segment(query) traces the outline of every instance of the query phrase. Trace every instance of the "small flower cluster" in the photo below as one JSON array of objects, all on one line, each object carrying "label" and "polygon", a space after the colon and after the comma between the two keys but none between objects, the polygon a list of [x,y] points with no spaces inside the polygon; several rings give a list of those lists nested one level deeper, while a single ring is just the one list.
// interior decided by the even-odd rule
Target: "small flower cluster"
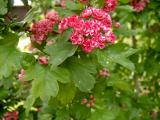
[{"label": "small flower cluster", "polygon": [[20,73],[18,75],[18,80],[23,81],[23,79],[25,75],[25,70],[23,69],[21,69]]},{"label": "small flower cluster", "polygon": [[114,11],[117,5],[117,0],[105,0],[105,2],[104,11],[109,12]]},{"label": "small flower cluster", "polygon": [[48,65],[48,60],[46,56],[41,56],[38,58],[39,64],[44,65]]},{"label": "small flower cluster", "polygon": [[60,2],[62,8],[65,8],[66,7],[65,2],[65,0],[61,0],[61,4]]},{"label": "small flower cluster", "polygon": [[18,120],[18,112],[16,111],[12,111],[14,112],[7,112],[2,119],[3,120]]},{"label": "small flower cluster", "polygon": [[140,1],[136,0],[132,0],[131,3],[131,4],[133,7],[133,8],[136,12],[140,12],[144,10],[144,9],[149,2],[149,0],[138,0]]},{"label": "small flower cluster", "polygon": [[82,99],[81,104],[85,104],[87,108],[94,107],[92,108],[96,108],[95,103],[96,100],[94,96],[92,95],[90,95],[89,99],[85,98]]},{"label": "small flower cluster", "polygon": [[57,12],[53,11],[51,11],[47,13],[45,17],[45,19],[39,21],[33,24],[33,25],[31,30],[33,34],[33,38],[38,44],[42,44],[42,42],[46,39],[47,35],[53,31],[54,30],[52,30],[55,23],[57,23],[58,19],[59,19],[58,16]]},{"label": "small flower cluster", "polygon": [[69,28],[73,28],[73,31],[70,37],[70,39],[73,45],[80,45],[85,52],[88,53],[92,52],[95,48],[99,48],[101,49],[105,48],[106,43],[114,43],[116,37],[113,32],[111,32],[112,21],[110,15],[106,12],[104,10],[91,7],[89,7],[82,11],[82,12],[80,16],[75,15],[70,17],[67,17],[62,20],[59,25],[59,32],[61,32]]},{"label": "small flower cluster", "polygon": [[121,23],[119,22],[115,22],[114,27],[115,25],[115,28],[119,29],[121,27]]},{"label": "small flower cluster", "polygon": [[105,69],[107,68],[102,68],[104,69],[99,70],[99,75],[103,77],[109,77],[110,75],[109,70]]}]

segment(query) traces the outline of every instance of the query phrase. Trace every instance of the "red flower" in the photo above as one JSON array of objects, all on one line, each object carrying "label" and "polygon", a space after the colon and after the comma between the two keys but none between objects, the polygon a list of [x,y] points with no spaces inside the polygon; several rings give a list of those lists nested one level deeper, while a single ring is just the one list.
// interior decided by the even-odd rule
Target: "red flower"
[{"label": "red flower", "polygon": [[39,64],[46,65],[48,65],[48,60],[45,56],[41,56],[37,59],[39,60]]},{"label": "red flower", "polygon": [[107,77],[111,75],[110,74],[109,71],[105,68],[104,68],[99,71],[99,75],[103,77]]},{"label": "red flower", "polygon": [[120,22],[115,22],[115,26],[116,28],[120,28],[121,26]]},{"label": "red flower", "polygon": [[55,11],[50,11],[46,14],[45,18],[50,20],[54,22],[57,22],[59,19],[58,13]]},{"label": "red flower", "polygon": [[115,10],[117,4],[117,0],[105,0],[105,4],[104,9],[106,12],[110,12]]},{"label": "red flower", "polygon": [[18,112],[16,111],[12,111],[14,112],[7,112],[4,116],[4,120],[18,120]]},{"label": "red flower", "polygon": [[39,21],[33,24],[32,28],[31,30],[33,34],[33,38],[31,38],[32,40],[37,42],[38,44],[42,44],[42,42],[46,39],[47,35],[53,31],[53,28],[54,24],[58,22],[59,18],[57,12],[53,11],[51,11],[47,13],[45,17],[45,19]]},{"label": "red flower", "polygon": [[138,1],[136,0],[132,0],[131,3],[131,4],[133,8],[136,12],[140,12],[143,11],[146,6],[149,2],[149,0],[142,0]]},{"label": "red flower", "polygon": [[45,37],[49,34],[47,33],[51,33],[54,25],[55,23],[55,22],[48,19],[45,19],[41,20],[33,24],[32,29],[33,30],[31,30],[34,36],[34,39],[37,43],[42,44],[42,42],[47,38]]},{"label": "red flower", "polygon": [[25,75],[25,70],[23,69],[22,68],[19,75],[18,73],[18,80],[23,81],[23,79]]},{"label": "red flower", "polygon": [[114,34],[110,31],[111,29],[112,23],[110,15],[106,12],[104,10],[91,7],[89,7],[82,11],[82,12],[80,17],[75,15],[70,17],[67,17],[62,20],[59,25],[59,30],[61,33],[64,29],[65,30],[70,27],[73,28],[73,31],[70,37],[70,39],[73,45],[80,45],[82,48],[82,50],[88,53],[93,51],[94,49],[98,48],[102,49],[105,48],[105,43],[108,42],[112,43],[114,42],[116,38]]}]

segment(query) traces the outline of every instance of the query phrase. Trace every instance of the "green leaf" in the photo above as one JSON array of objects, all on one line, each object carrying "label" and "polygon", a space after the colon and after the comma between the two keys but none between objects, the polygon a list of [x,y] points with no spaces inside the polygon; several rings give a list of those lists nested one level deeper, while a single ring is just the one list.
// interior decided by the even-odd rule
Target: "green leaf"
[{"label": "green leaf", "polygon": [[72,31],[72,29],[68,29],[62,33],[59,37],[59,40],[64,41],[68,41]]},{"label": "green leaf", "polygon": [[126,91],[131,91],[131,88],[128,82],[123,80],[115,80],[113,81],[109,81],[108,84],[110,86],[112,86],[121,90]]},{"label": "green leaf", "polygon": [[73,58],[69,60],[67,65],[72,75],[72,77],[71,75],[73,81],[74,81],[76,86],[82,91],[84,92],[88,92],[93,88],[95,83],[95,79],[93,75],[91,74],[96,73],[96,69],[95,65],[88,60],[88,61],[82,58],[78,59],[79,58]]},{"label": "green leaf", "polygon": [[4,31],[4,32],[0,34],[0,46],[5,45],[9,47],[12,46],[13,47],[17,47],[17,45],[19,41],[19,36],[15,33]]},{"label": "green leaf", "polygon": [[118,117],[117,115],[116,120],[118,119],[119,120],[128,120],[128,117],[127,114],[128,116],[127,112],[121,111],[120,110]]},{"label": "green leaf", "polygon": [[21,62],[22,68],[25,69],[26,69],[31,66],[36,62],[36,60],[33,54],[27,53],[23,53],[23,60]]},{"label": "green leaf", "polygon": [[53,27],[53,31],[58,32],[58,24],[55,24]]},{"label": "green leaf", "polygon": [[26,80],[33,80],[32,84],[31,95],[35,96],[37,99],[37,97],[41,97],[43,99],[47,98],[46,99],[48,100],[51,96],[55,97],[58,93],[59,88],[58,86],[57,79],[54,75],[52,71],[50,71],[49,67],[44,66],[37,64],[33,65],[33,66],[26,70],[26,74],[24,78]]},{"label": "green leaf", "polygon": [[99,2],[100,7],[104,7],[105,3],[105,0],[98,0]]},{"label": "green leaf", "polygon": [[151,111],[149,110],[152,109],[155,105],[155,104],[152,99],[151,97],[147,96],[141,96],[140,98],[139,96],[138,103],[139,106],[147,111]]},{"label": "green leaf", "polygon": [[[116,29],[115,32],[117,36],[119,36],[123,34],[123,36],[127,36],[125,37],[130,36],[136,35],[139,31],[139,30],[135,29],[137,30],[133,29],[129,29],[128,26],[123,24],[120,29]],[[121,18],[121,22],[123,22],[126,16],[122,19]],[[128,16],[127,17],[128,19]]]},{"label": "green leaf", "polygon": [[105,4],[105,0],[90,0],[90,4],[93,6],[97,7],[98,8],[103,8]]},{"label": "green leaf", "polygon": [[35,16],[37,16],[41,13],[41,9],[37,8],[38,7],[34,7],[30,9],[27,13],[23,21],[25,23],[31,23],[35,18]]},{"label": "green leaf", "polygon": [[55,120],[69,120],[70,118],[69,111],[64,108],[62,109],[58,111],[57,111]]},{"label": "green leaf", "polygon": [[105,0],[97,0],[96,2],[100,8],[103,8],[105,4]]},{"label": "green leaf", "polygon": [[7,77],[12,74],[12,72],[16,71],[20,69],[21,65],[20,62],[21,64],[22,56],[23,54],[16,48],[18,43],[19,39],[18,35],[15,33],[5,31],[5,32],[0,34],[0,79],[4,77]]},{"label": "green leaf", "polygon": [[57,67],[54,71],[54,73],[53,73],[55,77],[56,77],[59,82],[64,83],[69,83],[71,79],[70,76],[71,78],[70,74],[69,70],[68,70],[65,68]]},{"label": "green leaf", "polygon": [[22,58],[22,53],[20,53],[17,49],[12,46],[8,46],[4,45],[5,46],[0,46],[0,79],[2,79],[4,77],[9,77],[12,73],[13,72],[19,70],[21,66],[20,63],[20,62]]},{"label": "green leaf", "polygon": [[73,11],[66,9],[61,8],[63,7],[54,7],[54,9],[58,12],[59,16],[63,18],[63,17],[67,16],[71,16],[75,13]]},{"label": "green leaf", "polygon": [[111,62],[117,63],[131,70],[134,70],[135,68],[134,64],[127,58],[132,55],[138,51],[135,49],[126,47],[124,44],[114,44],[116,45],[109,46],[106,50],[102,52],[98,51],[97,53],[97,57],[100,64],[104,66],[107,66],[109,63],[108,62],[112,63]]},{"label": "green leaf", "polygon": [[0,87],[0,94],[1,92],[0,96],[0,100],[2,100],[6,98],[7,97],[8,97],[9,90],[5,89],[7,88]]},{"label": "green leaf", "polygon": [[71,84],[62,85],[64,84],[60,85],[60,88],[57,98],[61,103],[61,104],[65,105],[72,102],[73,98],[74,98],[76,93],[76,89],[74,85],[70,83]]},{"label": "green leaf", "polygon": [[[51,64],[51,68],[53,69],[62,63],[69,57],[73,55],[77,49],[77,46],[73,46],[70,42],[66,41],[66,40],[70,39],[68,38],[70,33],[71,32],[66,32],[66,35],[62,34],[64,35],[60,36],[58,41],[53,45],[48,46],[45,48],[45,52],[50,55],[49,64]],[[68,37],[66,37],[67,35]]]},{"label": "green leaf", "polygon": [[85,106],[86,105],[81,105],[81,104],[77,102],[78,103],[73,103],[73,105],[70,110],[71,114],[71,115],[75,116],[75,119],[80,120],[85,120],[90,116],[91,112],[92,111]]},{"label": "green leaf", "polygon": [[14,73],[9,76],[9,77],[1,79],[0,82],[1,86],[2,84],[4,88],[9,89],[12,87],[13,87],[13,83],[17,82],[17,78],[14,77],[16,76],[13,76]]},{"label": "green leaf", "polygon": [[128,3],[130,1],[128,0],[118,0],[123,3]]},{"label": "green leaf", "polygon": [[[144,71],[145,69],[145,72],[148,74],[146,75],[152,76],[158,73],[159,71],[160,73],[159,69],[160,67],[159,60],[156,60],[151,54],[150,56],[146,56],[151,59],[147,59],[144,61],[144,65],[143,65],[144,67],[142,71],[143,73]],[[140,63],[141,64],[142,66],[142,63]],[[139,65],[139,64],[138,63],[138,65]]]},{"label": "green leaf", "polygon": [[26,102],[24,103],[24,107],[26,110],[26,114],[28,117],[28,114],[30,110],[36,99],[36,97],[31,95],[30,94],[27,98]]},{"label": "green leaf", "polygon": [[[50,71],[49,67],[44,66],[37,64],[34,65],[30,67],[30,68],[26,70],[26,73],[24,79],[27,80],[33,80],[32,82],[32,86],[30,96],[30,100],[29,98],[26,102],[26,108],[28,109],[32,106],[36,98],[40,97],[43,100],[48,101],[52,95],[52,97],[53,97],[57,96],[59,88],[58,84],[57,79],[54,75],[52,71]],[[32,101],[32,102],[28,102],[28,101]],[[31,104],[29,103],[33,103]]]},{"label": "green leaf", "polygon": [[8,2],[7,0],[1,0],[0,3],[0,15],[5,15],[6,14],[8,10],[7,6]]},{"label": "green leaf", "polygon": [[117,6],[116,11],[122,11],[129,12],[133,12],[135,10],[129,5],[120,5],[122,6]]},{"label": "green leaf", "polygon": [[51,114],[45,113],[47,114],[42,114],[40,115],[38,120],[52,120],[53,116]]},{"label": "green leaf", "polygon": [[118,110],[114,109],[110,110],[106,109],[102,109],[102,110],[97,109],[97,111],[96,109],[93,113],[92,111],[91,118],[87,120],[115,120],[115,119],[118,114],[119,110],[117,109]]},{"label": "green leaf", "polygon": [[79,3],[76,3],[72,1],[66,0],[65,3],[67,8],[71,10],[82,10],[84,7],[84,5]]}]

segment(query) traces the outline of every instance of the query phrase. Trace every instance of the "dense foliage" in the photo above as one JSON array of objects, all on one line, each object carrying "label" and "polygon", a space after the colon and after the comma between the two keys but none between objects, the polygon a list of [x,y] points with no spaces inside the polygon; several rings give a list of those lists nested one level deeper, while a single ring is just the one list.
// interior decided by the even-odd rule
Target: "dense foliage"
[{"label": "dense foliage", "polygon": [[[0,109],[0,118],[3,120],[159,120],[160,118],[160,33],[160,0],[82,0],[31,0],[31,6],[28,0],[22,0],[27,10],[29,10],[24,19],[12,15],[14,7],[12,0],[0,0]],[[23,48],[19,44],[28,40],[28,44]]]}]

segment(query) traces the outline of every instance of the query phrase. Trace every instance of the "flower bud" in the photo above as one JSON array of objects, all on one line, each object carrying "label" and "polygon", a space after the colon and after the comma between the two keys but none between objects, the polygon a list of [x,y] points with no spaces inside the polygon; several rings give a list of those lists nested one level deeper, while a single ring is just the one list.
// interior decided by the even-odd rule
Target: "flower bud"
[{"label": "flower bud", "polygon": [[48,64],[48,58],[47,60],[46,56],[41,56],[37,59],[39,60],[39,64],[46,65]]}]

